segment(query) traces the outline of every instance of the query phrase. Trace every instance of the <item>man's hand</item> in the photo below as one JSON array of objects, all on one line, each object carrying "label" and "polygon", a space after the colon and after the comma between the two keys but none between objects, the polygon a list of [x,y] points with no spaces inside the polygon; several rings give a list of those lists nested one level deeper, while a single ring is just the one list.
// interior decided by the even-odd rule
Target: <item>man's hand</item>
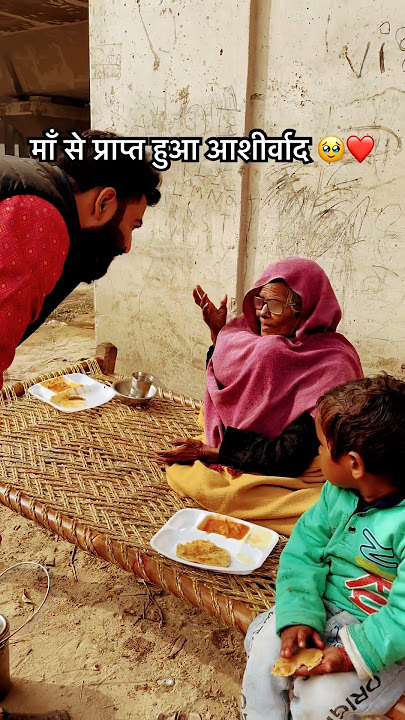
[{"label": "man's hand", "polygon": [[349,657],[341,647],[340,651],[337,647],[328,647],[323,650],[323,658],[321,663],[310,671],[304,666],[295,672],[295,676],[307,676],[354,671],[354,667]]},{"label": "man's hand", "polygon": [[186,439],[182,439],[174,440],[173,445],[177,446],[176,449],[170,450],[165,450],[157,452],[158,459],[168,464],[179,463],[189,463],[199,459],[209,462],[218,462],[219,450],[208,446],[199,440],[190,438]]},{"label": "man's hand", "polygon": [[[295,625],[284,629],[281,633],[281,639],[282,643],[281,647],[280,656],[286,658],[291,658],[296,645],[301,648],[311,647],[313,644],[320,649],[324,649],[324,644],[320,635],[317,631],[310,627],[305,625]],[[309,646],[307,644],[307,640],[311,641]]]},{"label": "man's hand", "polygon": [[226,325],[227,309],[227,295],[221,300],[219,308],[216,308],[215,306],[201,287],[198,284],[193,291],[194,302],[201,307],[204,321],[208,326],[211,332],[211,338],[214,345],[216,341],[218,333]]}]

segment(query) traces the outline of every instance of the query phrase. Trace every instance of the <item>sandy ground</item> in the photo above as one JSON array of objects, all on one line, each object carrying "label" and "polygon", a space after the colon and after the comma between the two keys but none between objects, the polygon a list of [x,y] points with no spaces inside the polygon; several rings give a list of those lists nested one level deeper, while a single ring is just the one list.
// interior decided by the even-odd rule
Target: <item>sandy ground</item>
[{"label": "sandy ground", "polygon": [[86,285],[80,285],[78,289],[63,302],[44,324],[21,345],[17,348],[16,355],[12,364],[4,374],[4,382],[7,383],[35,376],[39,372],[50,371],[60,368],[64,363],[77,361],[91,356],[95,350],[93,289]]},{"label": "sandy ground", "polygon": [[[0,533],[3,537],[0,555],[0,571],[17,562],[32,561],[46,563],[51,576],[51,591],[42,611],[14,639],[11,649],[12,690],[2,704],[8,711],[41,712],[62,709],[69,710],[72,720],[215,720],[238,720],[239,692],[244,663],[243,639],[239,632],[227,629],[207,616],[170,596],[147,589],[142,581],[78,550],[72,561],[72,546],[5,508],[0,506]],[[80,287],[56,312],[52,318],[19,348],[5,381],[24,379],[47,369],[55,369],[66,361],[74,361],[90,356],[94,351],[94,319],[91,288]],[[45,578],[34,568],[13,570],[0,580],[0,612],[8,617],[14,629],[37,608],[46,587]],[[174,647],[180,651],[170,658]]]}]

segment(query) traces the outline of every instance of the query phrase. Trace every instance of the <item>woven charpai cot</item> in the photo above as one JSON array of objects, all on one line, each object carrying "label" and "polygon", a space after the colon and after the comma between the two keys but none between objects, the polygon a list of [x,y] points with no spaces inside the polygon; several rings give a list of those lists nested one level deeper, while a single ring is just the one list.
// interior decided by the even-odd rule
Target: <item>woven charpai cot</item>
[{"label": "woven charpai cot", "polygon": [[[164,470],[156,460],[155,451],[169,446],[174,438],[197,435],[200,429],[197,423],[199,402],[163,391],[145,408],[130,407],[115,399],[97,408],[71,414],[61,412],[34,398],[26,390],[35,380],[24,384],[21,397],[11,387],[4,388],[0,411],[0,502],[45,526],[86,550],[137,574],[215,615],[228,624],[245,628],[254,615],[273,604],[275,575],[283,539],[261,569],[248,576],[233,576],[195,569],[173,562],[155,553],[150,546],[150,539],[175,512],[185,507],[194,507],[194,502],[180,499],[167,485]],[[62,370],[52,376],[68,372],[87,372],[96,379],[107,382],[112,380],[103,375],[96,360],[88,360],[85,364]]]},{"label": "woven charpai cot", "polygon": [[[116,399],[98,408],[72,414],[63,413],[33,398],[26,390],[35,382],[66,373],[85,372],[105,383],[112,379],[103,375],[99,364],[94,358],[84,362],[2,390],[0,396],[0,503],[46,527],[91,553],[116,564],[207,611],[229,625],[234,625],[244,631],[257,613],[274,603],[274,586],[279,556],[286,540],[282,538],[269,558],[259,570],[248,576],[223,575],[183,566],[161,557],[149,545],[150,538],[178,509],[196,506],[190,501],[180,499],[167,485],[164,471],[155,460],[154,451],[169,446],[173,438],[198,434],[200,429],[197,423],[200,402],[162,390],[146,409],[124,406]],[[393,720],[405,720],[405,695],[386,716]]]}]

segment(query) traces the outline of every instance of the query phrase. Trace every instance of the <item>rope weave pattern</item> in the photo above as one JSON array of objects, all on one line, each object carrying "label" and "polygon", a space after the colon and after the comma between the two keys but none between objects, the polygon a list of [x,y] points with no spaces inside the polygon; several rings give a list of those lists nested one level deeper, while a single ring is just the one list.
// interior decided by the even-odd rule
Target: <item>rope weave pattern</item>
[{"label": "rope weave pattern", "polygon": [[[192,501],[179,498],[167,485],[164,470],[155,459],[155,450],[169,447],[173,438],[197,435],[201,431],[196,421],[201,403],[162,389],[146,408],[125,406],[115,399],[98,408],[72,414],[63,413],[25,393],[19,398],[12,387],[5,387],[0,398],[0,501],[13,510],[28,516],[93,554],[100,554],[95,548],[95,537],[105,537],[103,556],[127,570],[133,570],[147,581],[151,581],[144,559],[152,558],[157,565],[156,580],[164,588],[200,607],[210,605],[210,612],[229,624],[235,624],[233,602],[249,604],[255,614],[273,604],[275,578],[279,556],[285,541],[280,542],[271,556],[259,570],[248,576],[223,575],[183,566],[157,555],[149,545],[150,539],[175,512],[185,507],[197,507]],[[86,368],[94,379],[110,383],[112,379],[103,376],[96,360],[86,360]],[[76,365],[42,377],[41,380],[70,372],[85,372],[84,366]],[[184,590],[184,576],[192,586],[191,595]],[[209,601],[203,602],[204,587],[209,590]],[[24,382],[24,391],[39,379]],[[23,497],[28,498],[28,505],[23,512]]]}]

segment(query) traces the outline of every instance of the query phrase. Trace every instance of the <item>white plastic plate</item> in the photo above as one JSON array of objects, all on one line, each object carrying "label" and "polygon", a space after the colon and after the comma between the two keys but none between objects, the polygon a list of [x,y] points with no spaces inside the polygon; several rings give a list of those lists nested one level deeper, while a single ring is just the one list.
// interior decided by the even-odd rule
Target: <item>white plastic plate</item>
[{"label": "white plastic plate", "polygon": [[86,375],[78,373],[74,373],[61,376],[83,386],[76,391],[81,395],[86,402],[86,407],[68,408],[57,405],[52,402],[52,398],[55,393],[39,383],[32,386],[28,389],[29,393],[36,398],[45,402],[54,407],[59,411],[69,413],[82,411],[102,405],[112,399],[116,394],[113,389],[93,379]]},{"label": "white plastic plate", "polygon": [[[279,538],[278,534],[271,529],[267,529],[246,521],[204,510],[186,508],[175,513],[169,520],[154,536],[150,542],[153,549],[164,556],[180,563],[202,569],[231,574],[246,575],[260,567],[276,545]],[[227,549],[231,556],[231,563],[229,567],[210,566],[185,560],[178,557],[176,553],[177,543],[186,543],[197,539],[204,540],[209,540],[219,547]],[[216,533],[208,533],[197,528],[203,521],[208,516],[228,519],[249,527],[249,533],[241,540],[231,539]]]}]

